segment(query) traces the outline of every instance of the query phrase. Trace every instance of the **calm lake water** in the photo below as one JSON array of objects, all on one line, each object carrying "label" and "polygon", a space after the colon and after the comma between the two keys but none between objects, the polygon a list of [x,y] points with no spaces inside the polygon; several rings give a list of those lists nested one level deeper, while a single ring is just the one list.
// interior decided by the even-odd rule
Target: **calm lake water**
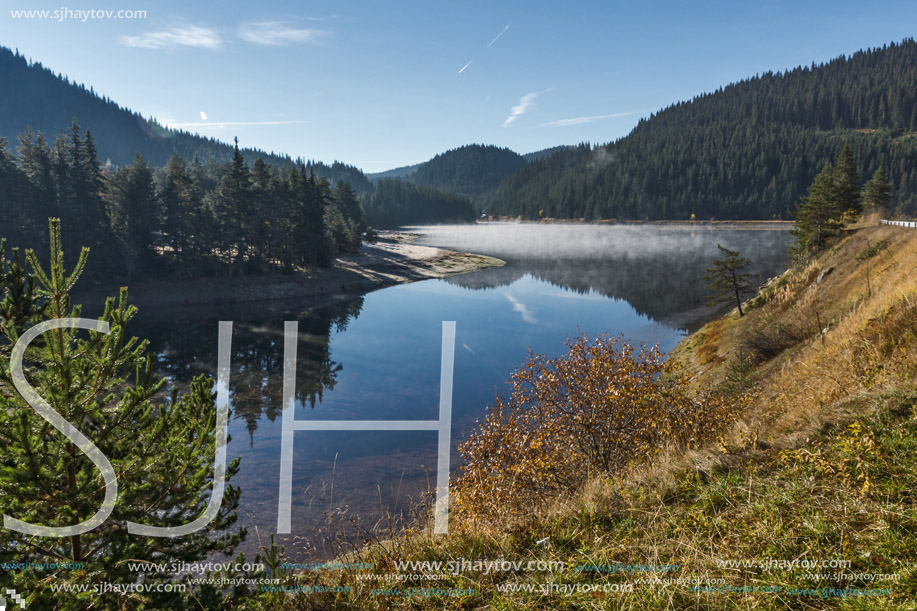
[{"label": "calm lake water", "polygon": [[[229,457],[241,457],[241,472],[230,482],[242,489],[239,523],[250,531],[243,549],[250,558],[276,528],[280,459],[283,322],[298,319],[300,328],[296,419],[438,419],[442,320],[456,321],[452,468],[460,461],[453,447],[467,435],[530,349],[555,356],[564,352],[564,341],[580,331],[621,335],[629,342],[671,349],[686,334],[722,311],[704,308],[704,271],[717,254],[717,243],[748,256],[763,281],[787,268],[787,231],[770,227],[601,226],[481,224],[411,228],[423,243],[496,256],[507,261],[505,267],[382,289],[351,302],[304,312],[290,305],[256,311],[199,309],[142,309],[131,332],[150,339],[162,372],[180,385],[199,373],[215,373],[218,320],[234,320]],[[371,529],[383,513],[403,511],[435,485],[436,469],[436,432],[316,432],[302,431],[295,434],[292,521],[292,535],[278,539],[292,559],[327,557],[341,549],[339,540],[362,541],[361,528]]]}]

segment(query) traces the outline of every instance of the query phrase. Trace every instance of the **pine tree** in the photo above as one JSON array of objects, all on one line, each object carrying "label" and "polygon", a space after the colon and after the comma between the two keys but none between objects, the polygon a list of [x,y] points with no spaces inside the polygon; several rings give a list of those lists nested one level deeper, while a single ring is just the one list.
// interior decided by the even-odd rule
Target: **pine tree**
[{"label": "pine tree", "polygon": [[[29,593],[30,607],[63,609],[108,608],[188,608],[193,600],[186,594],[158,592],[95,595],[91,587],[98,582],[136,584],[137,574],[129,569],[127,561],[167,563],[200,560],[216,552],[231,553],[246,533],[227,533],[236,518],[239,490],[229,486],[216,519],[195,534],[172,538],[151,538],[127,534],[126,522],[172,527],[188,523],[201,514],[209,499],[213,476],[216,413],[212,381],[204,376],[194,379],[184,396],[173,390],[170,401],[161,399],[165,381],[152,374],[153,358],[146,353],[147,342],[128,336],[126,329],[137,309],[127,304],[127,290],[122,289],[119,299],[107,299],[100,321],[109,324],[108,334],[63,328],[52,329],[35,339],[24,354],[24,374],[28,383],[49,406],[89,438],[109,461],[117,477],[118,497],[110,517],[94,529],[60,538],[28,535],[6,528],[0,530],[0,551],[7,562],[59,562],[68,560],[84,564],[86,570],[65,570],[57,573],[54,581],[89,587],[88,592],[55,593],[43,583],[47,575],[37,571],[13,571],[0,576],[0,585]],[[0,389],[0,512],[33,525],[56,527],[77,525],[98,512],[105,487],[98,469],[86,454],[34,410],[21,396],[5,353],[32,325],[46,320],[79,317],[81,308],[71,305],[70,292],[87,264],[88,249],[83,250],[72,272],[65,271],[59,221],[51,220],[51,269],[45,272],[33,251],[26,251],[27,273],[15,262],[2,261],[0,323]],[[171,574],[151,572],[143,576],[146,583],[170,581]],[[227,467],[228,478],[238,472],[238,459]]]},{"label": "pine tree", "polygon": [[835,196],[837,205],[842,213],[848,213],[853,216],[859,215],[862,210],[857,172],[856,161],[850,147],[850,143],[847,139],[837,158],[835,165]]},{"label": "pine tree", "polygon": [[333,198],[342,213],[348,221],[352,223],[361,235],[365,227],[365,222],[364,213],[356,193],[349,181],[339,181],[334,189]]},{"label": "pine tree", "polygon": [[325,223],[332,249],[335,253],[340,252],[355,252],[361,244],[361,236],[365,227],[362,209],[350,184],[341,180],[334,189],[330,202],[325,211]]},{"label": "pine tree", "polygon": [[62,132],[55,141],[54,160],[55,179],[58,186],[58,197],[59,209],[64,224],[73,229],[73,236],[79,236],[79,240],[68,237],[68,242],[64,245],[68,250],[77,250],[78,243],[87,244],[96,250],[101,259],[108,260],[114,256],[111,246],[108,217],[103,194],[103,180],[92,136],[88,132],[85,140],[81,135],[79,124],[75,117],[68,132]]},{"label": "pine tree", "polygon": [[327,246],[324,215],[328,200],[327,189],[327,182],[318,181],[311,170],[307,173],[305,165],[291,173],[289,185],[292,199],[292,243],[295,254],[295,263],[301,265],[326,264],[331,258]]},{"label": "pine tree", "polygon": [[[7,262],[6,255],[6,242],[5,238],[0,238],[0,338],[6,333],[6,329],[13,329],[20,330],[34,322],[41,313],[42,307],[36,291],[35,278],[29,275],[23,265],[19,249],[14,247],[12,251],[12,258]],[[4,359],[9,356],[11,345],[7,342],[0,341],[0,359]]]},{"label": "pine tree", "polygon": [[883,213],[888,211],[889,206],[891,199],[891,187],[882,167],[880,166],[873,175],[864,187],[862,195],[862,200],[866,211]]},{"label": "pine tree", "polygon": [[210,246],[206,243],[205,227],[206,221],[199,184],[184,159],[174,154],[169,160],[166,169],[165,183],[159,194],[160,221],[165,235],[165,241],[171,248],[169,255],[180,277],[192,277],[195,268],[200,267],[201,260]]},{"label": "pine tree", "polygon": [[18,138],[17,154],[20,168],[25,174],[30,176],[35,173],[36,156],[34,138],[32,130],[30,126],[26,131],[20,134]]},{"label": "pine tree", "polygon": [[249,218],[252,214],[250,172],[240,151],[236,140],[233,158],[211,198],[211,206],[217,227],[215,232],[219,237],[220,255],[226,260],[228,275],[232,275],[237,262],[245,258],[248,246],[245,234],[246,225],[251,222]]},{"label": "pine tree", "polygon": [[35,210],[36,215],[42,215],[38,218],[42,221],[42,232],[46,232],[48,226],[43,222],[48,218],[58,216],[58,207],[51,150],[43,134],[39,133],[36,139],[34,151],[35,157],[34,173],[30,176],[37,203]]},{"label": "pine tree", "polygon": [[10,232],[14,232],[16,236],[24,236],[27,228],[28,211],[23,209],[20,203],[24,186],[24,178],[17,167],[15,158],[7,149],[7,144],[5,139],[0,138],[0,226]]},{"label": "pine tree", "polygon": [[19,168],[26,182],[17,202],[28,211],[27,226],[28,236],[35,238],[45,237],[47,228],[46,219],[57,215],[55,186],[49,149],[43,135],[39,133],[37,140],[33,140],[33,130],[29,129],[18,137],[18,162]]},{"label": "pine tree", "polygon": [[745,272],[751,262],[747,259],[742,257],[739,252],[730,250],[718,244],[717,247],[723,257],[719,259],[714,259],[712,267],[708,268],[705,277],[710,294],[707,300],[707,306],[713,306],[723,303],[736,302],[740,318],[744,315],[742,308],[742,297],[753,293],[754,289],[750,282],[754,275]]},{"label": "pine tree", "polygon": [[821,250],[829,238],[835,235],[845,225],[842,217],[844,211],[839,203],[835,178],[837,174],[836,169],[828,163],[816,177],[807,194],[801,201],[795,213],[795,221],[791,234],[794,238],[792,249],[795,260],[800,261]]},{"label": "pine tree", "polygon": [[262,271],[270,258],[271,246],[271,227],[275,224],[276,207],[273,195],[272,185],[273,179],[271,170],[267,163],[262,158],[258,158],[252,166],[251,177],[251,196],[250,200],[253,213],[249,214],[249,221],[246,228],[246,235],[251,245],[252,269]]},{"label": "pine tree", "polygon": [[158,205],[153,178],[152,168],[137,154],[131,167],[120,167],[112,178],[110,192],[110,211],[112,231],[120,246],[129,280],[139,271],[151,268],[155,257],[153,235],[158,228]]},{"label": "pine tree", "polygon": [[327,178],[317,177],[310,169],[309,189],[312,193],[312,202],[311,209],[314,216],[311,223],[320,237],[316,243],[315,251],[316,261],[319,265],[324,266],[330,265],[336,255],[333,243],[329,244],[327,240],[328,230],[325,222],[327,210],[333,205],[331,187]]}]

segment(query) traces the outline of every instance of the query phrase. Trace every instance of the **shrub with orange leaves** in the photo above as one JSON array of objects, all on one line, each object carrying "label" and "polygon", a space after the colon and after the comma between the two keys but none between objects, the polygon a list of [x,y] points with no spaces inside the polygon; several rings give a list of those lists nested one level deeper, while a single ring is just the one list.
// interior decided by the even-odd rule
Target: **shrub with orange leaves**
[{"label": "shrub with orange leaves", "polygon": [[694,447],[710,442],[728,427],[747,403],[744,398],[719,394],[698,394],[688,391],[689,378],[672,371],[657,348],[637,350],[617,337],[581,335],[567,342],[568,352],[554,359],[532,353],[525,364],[512,374],[510,396],[498,396],[477,429],[458,448],[465,461],[452,493],[460,521],[511,517],[530,510],[531,506],[562,492],[574,490],[594,475],[617,473],[645,461],[667,446]]}]

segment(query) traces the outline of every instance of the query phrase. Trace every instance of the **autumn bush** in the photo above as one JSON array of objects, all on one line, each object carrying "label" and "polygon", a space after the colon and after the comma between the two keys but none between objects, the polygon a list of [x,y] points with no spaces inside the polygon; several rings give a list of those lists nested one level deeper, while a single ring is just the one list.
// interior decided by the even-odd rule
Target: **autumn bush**
[{"label": "autumn bush", "polygon": [[645,461],[667,446],[695,447],[711,441],[735,420],[747,399],[733,395],[688,392],[689,378],[672,370],[657,347],[637,349],[617,337],[580,335],[567,343],[568,351],[557,359],[531,353],[526,363],[512,374],[510,395],[497,397],[475,432],[458,446],[464,462],[453,493],[460,523],[522,515],[534,504],[567,491],[573,491],[592,476],[617,473]]}]

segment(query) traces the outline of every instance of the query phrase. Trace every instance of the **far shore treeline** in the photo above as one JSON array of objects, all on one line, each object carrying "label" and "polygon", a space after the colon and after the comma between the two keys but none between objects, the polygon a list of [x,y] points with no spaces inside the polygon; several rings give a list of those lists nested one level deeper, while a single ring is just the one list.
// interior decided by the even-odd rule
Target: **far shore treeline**
[{"label": "far shore treeline", "polygon": [[237,146],[231,161],[213,172],[200,163],[173,154],[165,168],[156,170],[137,153],[132,163],[115,168],[100,165],[91,132],[82,133],[75,119],[69,132],[49,146],[41,133],[36,138],[30,130],[18,137],[18,159],[0,145],[0,216],[5,220],[4,231],[12,243],[34,244],[44,242],[48,217],[59,217],[66,228],[64,252],[77,253],[81,244],[90,246],[94,254],[96,275],[132,280],[139,276],[172,272],[184,277],[265,272],[272,268],[287,270],[302,266],[327,264],[337,253],[355,250],[359,246],[364,228],[362,211],[350,183],[340,182],[334,187],[302,166],[282,171],[259,159],[249,168]]},{"label": "far shore treeline", "polygon": [[348,181],[331,182],[304,164],[269,164],[259,157],[249,166],[237,144],[230,161],[224,164],[207,163],[173,154],[164,168],[155,168],[138,153],[129,165],[101,164],[91,131],[82,132],[75,118],[69,132],[63,133],[50,146],[43,134],[28,130],[19,136],[15,156],[0,138],[0,224],[13,245],[47,242],[47,218],[58,217],[67,229],[65,251],[74,254],[83,245],[90,245],[95,255],[94,277],[129,281],[151,276],[176,276],[181,278],[286,272],[312,265],[329,265],[336,255],[357,250],[370,222],[380,227],[413,222],[471,221],[475,214],[468,198],[390,179],[381,182],[373,193],[360,198]]}]

